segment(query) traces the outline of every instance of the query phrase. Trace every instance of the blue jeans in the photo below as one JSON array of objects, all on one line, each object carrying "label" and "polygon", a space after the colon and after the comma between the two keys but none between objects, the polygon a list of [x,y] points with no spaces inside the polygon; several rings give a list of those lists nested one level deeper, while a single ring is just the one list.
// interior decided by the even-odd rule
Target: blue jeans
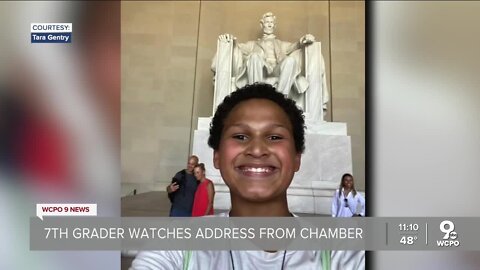
[{"label": "blue jeans", "polygon": [[170,211],[170,217],[191,217],[191,212],[189,211],[184,210],[180,209],[175,209],[173,207]]}]

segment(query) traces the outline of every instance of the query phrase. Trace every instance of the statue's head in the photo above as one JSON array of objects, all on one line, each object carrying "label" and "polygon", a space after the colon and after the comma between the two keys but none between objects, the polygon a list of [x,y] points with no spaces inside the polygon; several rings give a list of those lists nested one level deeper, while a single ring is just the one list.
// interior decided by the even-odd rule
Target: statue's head
[{"label": "statue's head", "polygon": [[268,12],[264,14],[263,14],[262,18],[260,21],[260,25],[262,29],[265,34],[273,34],[276,24],[276,18],[273,14],[272,12]]}]

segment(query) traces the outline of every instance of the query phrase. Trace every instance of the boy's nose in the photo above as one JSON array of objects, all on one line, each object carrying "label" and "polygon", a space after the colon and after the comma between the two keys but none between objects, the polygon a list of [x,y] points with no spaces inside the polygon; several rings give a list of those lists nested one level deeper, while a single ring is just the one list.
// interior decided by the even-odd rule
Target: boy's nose
[{"label": "boy's nose", "polygon": [[246,154],[251,156],[254,157],[259,157],[266,156],[268,153],[268,148],[264,140],[257,138],[251,140],[247,148]]}]

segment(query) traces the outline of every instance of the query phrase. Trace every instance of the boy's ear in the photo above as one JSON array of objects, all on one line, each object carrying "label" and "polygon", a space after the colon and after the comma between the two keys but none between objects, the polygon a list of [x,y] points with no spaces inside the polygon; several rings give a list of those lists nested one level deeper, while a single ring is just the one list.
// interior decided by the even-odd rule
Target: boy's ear
[{"label": "boy's ear", "polygon": [[300,168],[301,162],[301,158],[302,154],[298,153],[297,153],[295,157],[295,161],[294,159],[295,164],[294,169],[295,167],[295,172],[297,172]]},{"label": "boy's ear", "polygon": [[213,161],[214,167],[217,169],[219,169],[220,165],[219,167],[219,155],[218,151],[214,150]]}]

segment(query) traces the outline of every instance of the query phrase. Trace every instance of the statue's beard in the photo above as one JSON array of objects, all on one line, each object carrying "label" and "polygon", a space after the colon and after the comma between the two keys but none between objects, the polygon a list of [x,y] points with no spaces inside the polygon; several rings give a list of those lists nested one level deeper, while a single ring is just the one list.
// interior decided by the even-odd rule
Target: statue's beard
[{"label": "statue's beard", "polygon": [[264,33],[262,38],[265,39],[274,39],[277,37],[272,33]]},{"label": "statue's beard", "polygon": [[273,34],[274,32],[274,28],[270,28],[270,30],[268,27],[267,29],[263,29],[264,34]]}]

